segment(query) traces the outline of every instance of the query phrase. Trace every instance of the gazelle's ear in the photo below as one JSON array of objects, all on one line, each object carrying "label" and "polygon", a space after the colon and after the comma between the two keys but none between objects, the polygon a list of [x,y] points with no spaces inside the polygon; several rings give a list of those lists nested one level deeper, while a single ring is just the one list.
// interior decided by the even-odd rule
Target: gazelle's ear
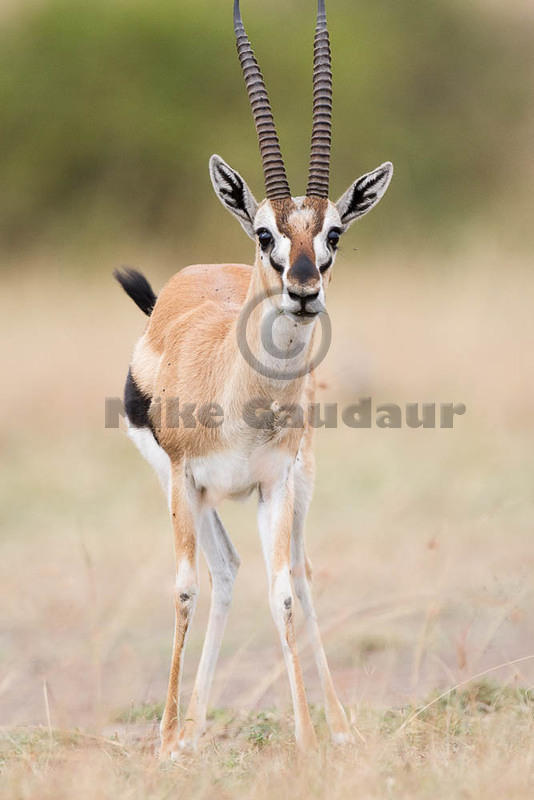
[{"label": "gazelle's ear", "polygon": [[218,155],[212,155],[209,164],[210,175],[215,192],[221,202],[239,221],[246,232],[251,238],[255,239],[254,226],[254,220],[258,205],[248,186],[242,177],[234,170]]},{"label": "gazelle's ear", "polygon": [[336,205],[343,225],[348,226],[358,218],[364,215],[376,205],[387,190],[393,174],[393,166],[391,162],[385,162],[381,166],[357,179],[339,200]]}]

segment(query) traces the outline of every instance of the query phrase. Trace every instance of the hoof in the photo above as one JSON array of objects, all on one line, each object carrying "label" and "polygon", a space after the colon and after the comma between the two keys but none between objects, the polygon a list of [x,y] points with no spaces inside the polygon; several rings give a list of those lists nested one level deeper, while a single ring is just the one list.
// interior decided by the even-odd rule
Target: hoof
[{"label": "hoof", "polygon": [[159,755],[159,759],[162,763],[169,760],[175,762],[181,760],[186,755],[190,755],[196,752],[198,748],[197,742],[194,740],[181,739],[173,743],[172,747],[161,747]]},{"label": "hoof", "polygon": [[198,748],[198,740],[194,739],[179,738],[176,745],[171,754],[172,760],[178,760],[182,755],[187,754],[191,754],[197,752]]},{"label": "hoof", "polygon": [[296,735],[296,744],[298,752],[304,755],[310,752],[315,752],[318,747],[318,741],[313,726],[310,726]]},{"label": "hoof", "polygon": [[176,761],[185,755],[197,752],[200,735],[193,725],[186,723],[178,733],[168,738],[166,742],[162,742],[159,757],[161,761],[170,760]]},{"label": "hoof", "polygon": [[331,739],[333,744],[339,746],[351,745],[355,743],[354,737],[350,731],[344,731],[342,732],[332,732]]},{"label": "hoof", "polygon": [[174,742],[171,746],[171,744],[161,745],[158,755],[158,760],[161,762],[165,762],[169,760],[174,760],[174,754],[176,746]]}]

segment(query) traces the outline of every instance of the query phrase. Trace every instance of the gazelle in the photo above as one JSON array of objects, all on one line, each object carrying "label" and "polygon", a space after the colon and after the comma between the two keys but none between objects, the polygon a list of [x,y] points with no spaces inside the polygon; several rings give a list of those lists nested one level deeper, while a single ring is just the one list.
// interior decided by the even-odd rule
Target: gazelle
[{"label": "gazelle", "polygon": [[[135,348],[125,388],[125,406],[131,438],[158,473],[168,498],[174,533],[176,564],[174,640],[167,697],[161,727],[161,757],[174,756],[184,747],[195,748],[205,727],[208,698],[240,560],[215,509],[222,499],[258,492],[258,524],[268,579],[270,607],[279,634],[290,683],[297,745],[306,751],[317,742],[309,713],[295,638],[293,591],[301,602],[323,692],[326,716],[334,742],[350,742],[351,731],[333,684],[320,636],[310,588],[311,572],[304,545],[304,525],[312,493],[314,470],[311,426],[307,420],[301,428],[286,425],[285,410],[314,400],[314,377],[308,366],[318,320],[325,311],[325,298],[340,236],[379,201],[389,185],[393,168],[389,161],[354,182],[336,204],[328,200],[332,101],[331,59],[324,0],[319,0],[314,50],[314,103],[310,169],[306,196],[292,198],[264,81],[242,23],[238,0],[234,0],[234,24],[238,52],[258,135],[266,187],[266,199],[258,203],[243,178],[217,155],[210,158],[210,175],[217,196],[257,244],[254,266],[231,264],[189,266],[176,274],[156,297],[145,278],[133,270],[116,273],[119,283],[150,319]],[[180,684],[185,643],[197,600],[199,548],[204,552],[211,576],[212,592],[209,622],[193,691],[183,725],[179,726]],[[247,345],[252,358],[244,358],[238,343],[243,308],[248,310]],[[203,424],[193,424],[184,411],[188,403],[209,410]],[[265,410],[258,425],[250,416],[250,408]]]}]

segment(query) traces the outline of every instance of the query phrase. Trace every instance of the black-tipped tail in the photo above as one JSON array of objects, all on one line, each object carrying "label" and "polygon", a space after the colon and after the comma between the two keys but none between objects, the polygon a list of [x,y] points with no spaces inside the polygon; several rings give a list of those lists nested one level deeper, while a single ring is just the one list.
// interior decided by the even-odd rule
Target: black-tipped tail
[{"label": "black-tipped tail", "polygon": [[114,271],[113,274],[115,278],[128,295],[147,316],[150,316],[155,305],[157,298],[152,288],[147,280],[141,273],[134,269],[130,268],[122,268],[124,269]]}]

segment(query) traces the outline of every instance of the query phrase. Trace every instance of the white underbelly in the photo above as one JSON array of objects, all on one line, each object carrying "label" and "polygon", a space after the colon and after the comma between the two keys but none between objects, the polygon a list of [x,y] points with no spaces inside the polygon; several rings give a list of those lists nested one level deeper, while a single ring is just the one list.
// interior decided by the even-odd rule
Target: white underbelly
[{"label": "white underbelly", "polygon": [[248,454],[235,450],[223,451],[203,457],[191,459],[189,463],[196,487],[206,492],[206,501],[211,505],[215,505],[223,499],[247,494],[255,488],[258,484],[271,485],[283,474],[289,460],[289,455],[278,448],[259,448]]}]

